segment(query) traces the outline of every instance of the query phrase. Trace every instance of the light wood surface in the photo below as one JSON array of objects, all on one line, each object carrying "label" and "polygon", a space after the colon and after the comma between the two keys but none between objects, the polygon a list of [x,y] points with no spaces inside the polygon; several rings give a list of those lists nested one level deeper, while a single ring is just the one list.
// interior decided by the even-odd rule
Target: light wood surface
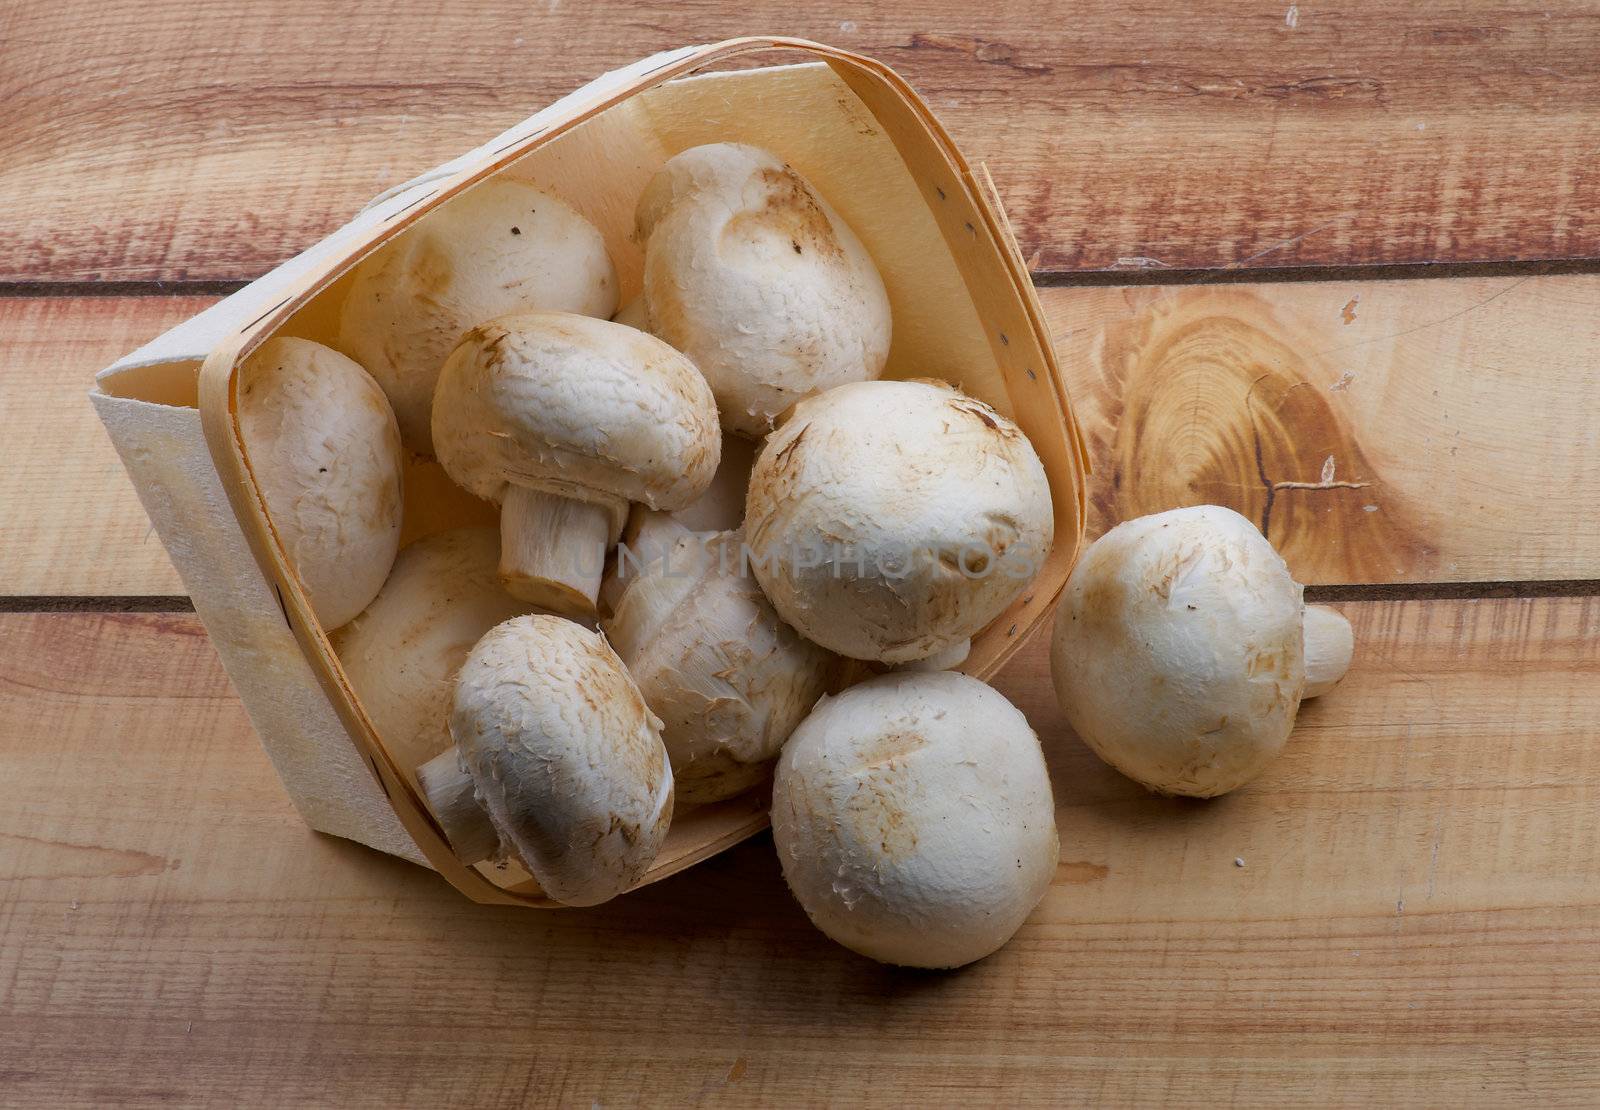
[{"label": "light wood surface", "polygon": [[[1050,288],[1040,292],[1095,467],[1089,533],[1097,536],[1110,521],[1188,503],[1227,503],[1264,525],[1303,582],[1332,584],[1600,578],[1600,398],[1592,383],[1600,356],[1600,276],[1570,275],[1363,282],[1344,281],[1153,288]],[[0,297],[0,411],[17,414],[16,433],[0,442],[0,499],[21,509],[0,518],[0,593],[23,595],[173,595],[183,590],[83,396],[93,371],[211,302],[199,297]]]},{"label": "light wood surface", "polygon": [[34,297],[0,297],[0,461],[0,591],[0,595],[173,595],[185,592],[88,400],[95,372],[214,302],[214,297]]},{"label": "light wood surface", "polygon": [[1600,1067],[1599,758],[1591,728],[1600,707],[1600,604],[1591,599],[1349,603],[1361,648],[1347,685],[1309,708],[1285,756],[1257,783],[1218,803],[1158,801],[1106,769],[1070,736],[1048,694],[1040,641],[998,683],[1038,727],[1053,765],[1063,858],[1048,898],[1009,947],[969,970],[946,975],[887,970],[832,945],[810,927],[783,887],[767,837],[600,910],[537,912],[472,906],[422,869],[305,831],[287,805],[191,615],[12,615],[0,618],[0,730],[7,738],[8,773],[0,778],[0,1035],[6,1045],[7,1101],[116,1101],[621,1105],[1155,1103],[1512,1104],[1537,1091],[1545,1104],[1582,1104]]},{"label": "light wood surface", "polygon": [[1168,288],[1052,290],[1044,302],[1095,466],[1089,535],[1120,520],[1185,504],[1225,503],[1255,520],[1305,583],[1368,583],[1600,578],[1600,429],[1600,276],[1528,276],[1412,281],[1342,281]]},{"label": "light wood surface", "polygon": [[[0,1104],[63,1105],[1593,1105],[1600,1103],[1600,21],[1585,0],[1446,5],[932,1],[912,11],[718,1],[465,5],[404,1],[336,10],[314,1],[0,5]],[[1359,637],[1355,670],[1344,686],[1307,708],[1291,746],[1261,781],[1211,804],[1158,801],[1100,765],[1063,725],[1041,641],[997,683],[1031,717],[1051,758],[1064,842],[1056,884],[1021,934],[995,957],[954,975],[910,973],[871,965],[817,934],[784,889],[768,838],[597,910],[555,913],[473,906],[429,872],[308,831],[296,819],[84,397],[98,369],[341,223],[374,193],[468,147],[603,71],[653,50],[745,32],[793,33],[886,59],[926,95],[972,160],[988,162],[1032,266],[1097,466],[1090,526],[1201,498],[1265,523],[1302,576],[1344,602]],[[1483,263],[1481,276],[1359,281],[1371,264]],[[1233,274],[1169,271],[1319,267],[1320,282],[1226,284]],[[1558,276],[1532,276],[1534,259],[1578,258]]]},{"label": "light wood surface", "polygon": [[1535,259],[1595,255],[1600,181],[1591,170],[1600,127],[1595,11],[1586,0],[1515,0],[1398,6],[1385,0],[1166,3],[1090,0],[1063,8],[1041,0],[813,8],[775,0],[691,0],[644,6],[623,1],[336,4],[307,0],[251,5],[232,0],[157,0],[130,6],[63,0],[8,6],[0,21],[8,56],[0,80],[8,120],[0,142],[0,280],[205,280],[255,276],[332,229],[378,192],[468,148],[598,74],[657,50],[756,32],[811,37],[878,56],[909,75],[974,160],[988,161],[1034,269],[1172,268]]}]

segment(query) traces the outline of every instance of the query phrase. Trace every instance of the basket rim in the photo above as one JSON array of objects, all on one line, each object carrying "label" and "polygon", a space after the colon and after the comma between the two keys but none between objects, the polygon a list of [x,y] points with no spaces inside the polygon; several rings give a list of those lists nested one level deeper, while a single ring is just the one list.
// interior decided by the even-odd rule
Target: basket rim
[{"label": "basket rim", "polygon": [[[739,55],[767,51],[794,51],[829,65],[842,79],[863,78],[920,124],[923,141],[943,160],[981,222],[1031,330],[1041,370],[1052,390],[1074,471],[1076,535],[1058,536],[1026,602],[1040,601],[1025,626],[1014,624],[1005,644],[968,673],[988,678],[1043,626],[1062,590],[1083,538],[1089,465],[1085,443],[1062,379],[1038,297],[991,182],[976,175],[946,130],[908,83],[886,64],[864,55],[804,39],[779,36],[750,36],[662,52],[588,84],[554,105],[572,102],[566,113],[489,151],[500,139],[379,195],[370,207],[394,205],[381,224],[298,279],[283,299],[215,344],[198,372],[199,414],[207,446],[242,533],[265,577],[276,588],[286,621],[350,739],[404,827],[431,866],[463,894],[480,903],[550,907],[559,905],[541,893],[503,887],[459,860],[415,787],[394,763],[344,673],[325,631],[319,626],[267,510],[244,447],[237,418],[237,369],[245,357],[353,266],[436,207],[596,115],[650,89]],[[640,885],[658,880],[716,854],[769,826],[765,809],[728,832],[652,868]],[[971,292],[973,281],[957,255],[956,264]],[[429,190],[396,206],[394,202],[427,185]]]}]

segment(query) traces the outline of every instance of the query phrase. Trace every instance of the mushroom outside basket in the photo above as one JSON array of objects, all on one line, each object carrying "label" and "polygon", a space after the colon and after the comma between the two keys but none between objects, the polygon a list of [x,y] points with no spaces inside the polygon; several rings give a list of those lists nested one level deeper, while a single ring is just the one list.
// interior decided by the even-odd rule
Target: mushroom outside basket
[{"label": "mushroom outside basket", "polygon": [[[664,52],[602,77],[471,152],[381,196],[339,231],[217,305],[116,363],[98,376],[93,400],[287,791],[308,825],[432,867],[476,902],[543,906],[551,901],[518,869],[460,863],[419,796],[412,768],[392,751],[353,691],[263,503],[239,429],[238,367],[262,342],[281,336],[330,340],[354,264],[436,207],[496,175],[528,181],[565,199],[601,230],[617,270],[623,304],[640,289],[642,258],[631,236],[634,203],[653,172],[673,154],[700,143],[743,142],[776,151],[815,184],[859,235],[884,276],[895,332],[885,377],[945,378],[1017,420],[1046,467],[1054,501],[1056,542],[1029,590],[975,638],[963,672],[988,677],[1046,620],[1067,578],[1082,539],[1087,461],[1031,282],[985,173],[971,169],[927,107],[893,71],[872,59],[799,39],[749,38]],[[768,799],[758,790],[718,803],[680,809],[646,882],[674,873],[766,827]],[[449,528],[494,522],[493,510],[456,488],[434,462],[413,459],[406,465],[403,545]],[[754,51],[778,54],[787,64],[712,73],[697,72]]]}]

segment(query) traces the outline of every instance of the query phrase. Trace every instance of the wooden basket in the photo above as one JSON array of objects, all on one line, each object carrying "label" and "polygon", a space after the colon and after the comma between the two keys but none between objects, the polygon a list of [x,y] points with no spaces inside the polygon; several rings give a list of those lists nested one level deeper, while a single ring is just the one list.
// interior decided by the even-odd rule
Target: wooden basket
[{"label": "wooden basket", "polygon": [[[411,767],[397,766],[352,690],[323,629],[318,626],[259,495],[236,419],[236,367],[256,345],[276,334],[331,338],[351,266],[425,213],[493,174],[527,179],[568,200],[601,229],[617,267],[624,304],[640,286],[641,256],[631,236],[633,205],[652,172],[673,153],[707,141],[743,141],[774,150],[810,179],[858,233],[883,272],[895,318],[887,376],[946,378],[1012,416],[1032,439],[1049,475],[1056,509],[1056,544],[1030,591],[976,637],[964,671],[987,677],[1049,616],[1082,541],[1087,461],[1029,277],[986,175],[975,175],[925,104],[891,69],[869,58],[798,39],[750,38],[662,53],[594,81],[480,148],[379,197],[353,221],[298,257],[101,373],[93,399],[280,776],[308,825],[432,866],[476,902],[550,905],[531,880],[459,862],[414,787]],[[765,799],[752,795],[680,812],[645,883],[674,873],[766,827]],[[405,541],[469,521],[494,522],[492,511],[454,488],[432,462],[408,467]],[[806,62],[688,76],[715,64],[760,50],[802,55]]]}]

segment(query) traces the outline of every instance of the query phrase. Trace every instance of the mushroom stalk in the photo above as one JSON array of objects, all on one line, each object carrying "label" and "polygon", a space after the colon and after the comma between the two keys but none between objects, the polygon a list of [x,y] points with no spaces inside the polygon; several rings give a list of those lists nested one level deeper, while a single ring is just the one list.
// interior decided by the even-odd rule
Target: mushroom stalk
[{"label": "mushroom stalk", "polygon": [[714,397],[695,365],[656,337],[621,325],[571,314],[534,312],[501,317],[468,331],[440,372],[433,408],[433,442],[440,464],[455,482],[478,496],[502,502],[502,577],[509,592],[522,600],[575,619],[594,618],[605,553],[621,533],[631,502],[669,511],[685,507],[705,492],[718,466],[721,446]]},{"label": "mushroom stalk", "polygon": [[602,625],[608,639],[635,679],[649,707],[662,720],[662,733],[681,801],[695,805],[730,797],[762,781],[792,730],[826,690],[832,657],[782,623],[754,581],[737,573],[732,555],[742,540],[738,531],[707,535],[689,531],[666,513],[636,513],[627,551],[619,547],[618,565],[601,590],[610,603],[611,617]]},{"label": "mushroom stalk", "polygon": [[612,530],[613,513],[607,506],[563,497],[541,490],[512,486],[506,492],[502,503],[500,576],[508,592],[517,598],[548,610],[570,616],[593,617]]},{"label": "mushroom stalk", "polygon": [[457,752],[453,747],[417,769],[417,778],[428,805],[437,818],[452,849],[464,864],[471,865],[494,856],[499,848],[499,838],[490,819],[476,799],[474,781],[462,765]]},{"label": "mushroom stalk", "polygon": [[745,512],[750,476],[759,444],[743,437],[728,435],[723,437],[721,459],[708,489],[692,504],[671,514],[676,522],[694,532],[712,532],[731,531],[741,527]]},{"label": "mushroom stalk", "polygon": [[1352,660],[1354,645],[1353,631],[1349,621],[1340,612],[1325,606],[1306,606],[1304,617],[1304,652],[1305,688],[1302,698],[1308,699],[1324,695],[1342,680]]}]

